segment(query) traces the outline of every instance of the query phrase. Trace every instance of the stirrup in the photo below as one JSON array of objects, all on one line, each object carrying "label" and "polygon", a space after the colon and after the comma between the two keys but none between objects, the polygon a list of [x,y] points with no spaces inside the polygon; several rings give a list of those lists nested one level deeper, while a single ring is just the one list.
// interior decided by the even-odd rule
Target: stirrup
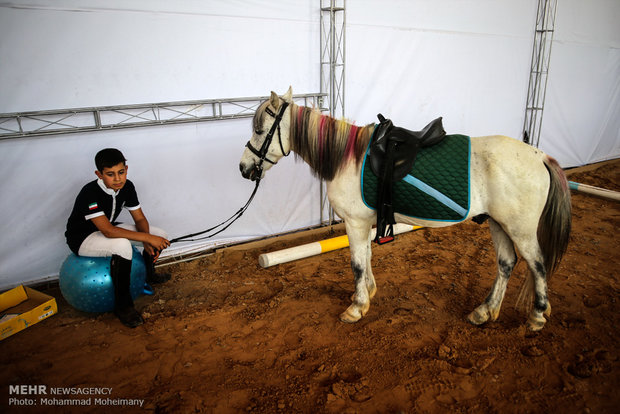
[{"label": "stirrup", "polygon": [[385,230],[385,235],[381,235],[377,234],[374,241],[379,245],[381,245],[386,244],[395,240],[393,229],[393,225],[389,224]]}]

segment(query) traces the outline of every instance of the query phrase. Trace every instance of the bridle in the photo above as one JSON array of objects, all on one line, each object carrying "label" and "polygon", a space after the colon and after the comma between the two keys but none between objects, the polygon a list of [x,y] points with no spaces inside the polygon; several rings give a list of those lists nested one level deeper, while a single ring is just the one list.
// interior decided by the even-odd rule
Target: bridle
[{"label": "bridle", "polygon": [[262,174],[262,167],[265,160],[274,166],[278,161],[273,161],[267,158],[267,154],[275,133],[277,130],[281,153],[285,156],[289,155],[290,151],[286,153],[283,148],[280,129],[280,123],[285,111],[289,104],[284,101],[277,115],[268,107],[264,111],[275,119],[275,120],[265,138],[259,151],[251,143],[249,140],[245,146],[255,155],[259,158],[259,163],[254,166],[255,173],[259,181]]},{"label": "bridle", "polygon": [[[234,222],[242,216],[249,206],[253,199],[258,189],[261,179],[263,162],[266,161],[274,165],[278,162],[267,159],[267,154],[275,133],[277,130],[278,134],[279,143],[283,156],[289,155],[290,151],[285,153],[282,142],[280,130],[280,123],[285,111],[289,104],[284,101],[277,115],[269,108],[264,111],[271,115],[275,120],[268,133],[259,151],[251,145],[250,141],[245,145],[249,150],[261,160],[254,168],[257,177],[255,187],[250,197],[244,206],[242,207],[234,214],[230,218],[215,226],[200,232],[185,235],[170,240],[171,243],[186,241],[196,241],[210,238],[224,231]],[[199,238],[194,238],[213,231],[215,232]]]}]

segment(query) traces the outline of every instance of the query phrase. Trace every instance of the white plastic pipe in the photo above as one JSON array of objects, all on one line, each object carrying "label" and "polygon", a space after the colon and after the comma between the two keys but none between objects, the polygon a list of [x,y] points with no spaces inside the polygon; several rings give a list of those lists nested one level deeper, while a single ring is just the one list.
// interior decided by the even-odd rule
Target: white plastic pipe
[{"label": "white plastic pipe", "polygon": [[[349,246],[348,236],[344,235],[336,237],[289,248],[268,253],[261,254],[259,257],[259,264],[264,268],[296,260],[343,248]],[[416,226],[399,223],[393,226],[395,235],[423,228],[420,226]],[[372,228],[371,239],[375,238],[376,229]]]},{"label": "white plastic pipe", "polygon": [[578,191],[610,199],[620,201],[620,192],[610,190],[588,185],[574,182],[569,180],[569,185],[572,190]]}]

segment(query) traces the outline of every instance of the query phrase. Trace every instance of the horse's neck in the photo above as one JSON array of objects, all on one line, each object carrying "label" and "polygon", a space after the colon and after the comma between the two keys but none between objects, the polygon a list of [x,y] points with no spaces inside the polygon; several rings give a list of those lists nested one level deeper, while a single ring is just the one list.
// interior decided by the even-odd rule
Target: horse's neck
[{"label": "horse's neck", "polygon": [[304,152],[312,150],[317,146],[320,146],[335,135],[338,124],[351,125],[343,121],[339,121],[328,115],[322,113],[317,109],[293,104],[291,109],[295,114],[295,121],[291,126],[291,134],[294,138],[292,144],[292,150],[296,152]]},{"label": "horse's neck", "polygon": [[315,174],[322,179],[331,180],[344,164],[352,160],[360,161],[366,148],[371,132],[374,128],[374,123],[363,128],[342,120],[338,120],[322,113],[316,109],[292,105],[291,111],[295,111],[291,124],[291,149],[310,166]]}]

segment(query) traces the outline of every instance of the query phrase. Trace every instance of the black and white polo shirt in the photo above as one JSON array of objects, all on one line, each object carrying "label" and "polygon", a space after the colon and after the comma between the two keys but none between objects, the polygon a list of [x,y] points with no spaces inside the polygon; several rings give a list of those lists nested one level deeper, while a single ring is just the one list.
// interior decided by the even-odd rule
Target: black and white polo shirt
[{"label": "black and white polo shirt", "polygon": [[82,243],[90,234],[98,230],[91,220],[96,217],[105,215],[113,225],[123,208],[130,210],[138,210],[140,206],[135,188],[131,181],[127,180],[123,188],[117,191],[115,191],[105,186],[102,179],[97,179],[85,185],[77,196],[72,212],[68,220],[65,234],[67,243],[72,251],[77,254]]}]

